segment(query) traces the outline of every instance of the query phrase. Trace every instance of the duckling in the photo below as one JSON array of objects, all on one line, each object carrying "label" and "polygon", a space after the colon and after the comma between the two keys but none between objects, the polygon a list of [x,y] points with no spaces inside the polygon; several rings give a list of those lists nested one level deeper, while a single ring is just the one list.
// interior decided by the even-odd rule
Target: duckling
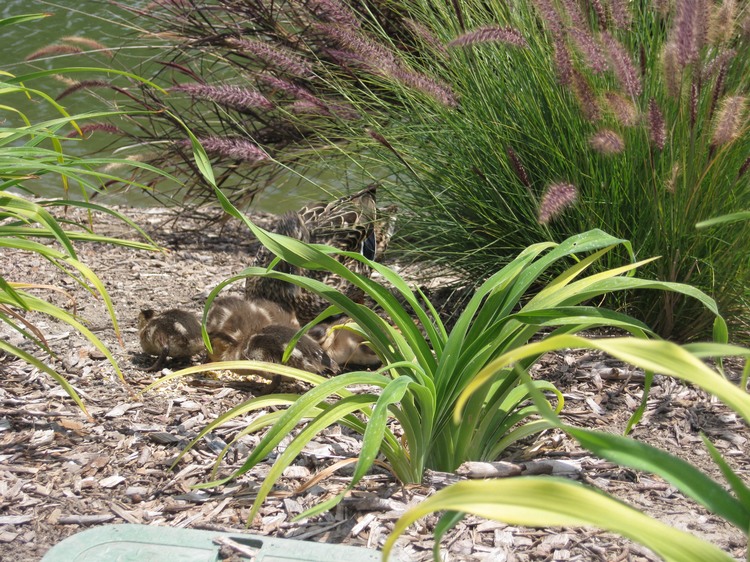
[{"label": "duckling", "polygon": [[281,324],[292,327],[295,331],[299,328],[299,324],[292,313],[284,309],[277,303],[264,299],[245,300],[236,296],[227,296],[218,298],[213,301],[207,317],[206,328],[211,344],[212,350],[208,355],[210,361],[230,360],[225,358],[230,348],[237,345],[270,324]]},{"label": "duckling", "polygon": [[318,342],[331,359],[341,366],[350,364],[368,366],[380,365],[381,361],[375,352],[365,343],[365,339],[360,335],[341,327],[352,321],[348,317],[343,317],[331,323],[322,323],[315,326],[308,331],[309,335]]},{"label": "duckling", "polygon": [[140,312],[138,319],[138,328],[141,347],[144,353],[158,356],[158,360],[145,371],[156,371],[161,369],[167,356],[182,359],[187,358],[201,352],[204,348],[200,322],[194,314],[180,309],[171,309],[156,315],[154,310],[148,309]]},{"label": "duckling", "polygon": [[[329,245],[339,250],[358,252],[370,259],[375,259],[378,247],[385,247],[377,240],[375,227],[376,211],[375,203],[376,185],[372,185],[363,190],[327,203],[317,203],[306,206],[297,212],[288,212],[279,219],[274,228],[275,232],[309,243]],[[263,277],[250,277],[246,279],[245,299],[264,298],[276,302],[295,315],[302,325],[312,320],[329,305],[328,300],[288,282]],[[278,271],[304,275],[322,282],[340,291],[356,302],[363,302],[364,292],[348,281],[327,271],[304,270],[281,261],[276,267]],[[356,273],[369,278],[371,271],[370,267],[354,259],[333,254],[335,258]],[[265,247],[261,247],[252,264],[259,267],[267,267],[276,256]]]},{"label": "duckling", "polygon": [[[281,363],[284,351],[298,329],[285,325],[273,324],[267,326],[260,331],[228,348],[221,359],[226,361],[245,360],[253,360],[277,363]],[[338,366],[314,340],[307,335],[303,335],[297,342],[286,364],[291,367],[319,374],[327,372],[334,374],[339,372]],[[272,381],[264,390],[263,394],[269,393],[276,389],[281,381],[288,381],[293,379],[268,372],[249,369],[235,371],[243,376],[252,374],[261,376]]]}]

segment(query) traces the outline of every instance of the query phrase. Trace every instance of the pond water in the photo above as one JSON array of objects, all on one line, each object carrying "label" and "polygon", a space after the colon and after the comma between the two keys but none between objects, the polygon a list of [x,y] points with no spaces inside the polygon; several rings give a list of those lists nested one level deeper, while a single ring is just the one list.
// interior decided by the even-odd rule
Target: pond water
[{"label": "pond water", "polygon": [[[34,21],[2,27],[0,31],[6,54],[0,61],[0,70],[16,75],[66,66],[103,66],[95,57],[83,58],[79,55],[56,54],[28,63],[23,62],[24,57],[66,36],[84,36],[109,46],[126,46],[116,55],[116,68],[148,76],[148,61],[156,54],[153,48],[145,48],[138,43],[139,32],[134,27],[135,22],[129,13],[105,1],[67,0],[48,2],[41,0],[3,0],[0,4],[0,18],[33,13],[52,13],[49,17]],[[299,201],[327,198],[313,182],[293,180],[277,187],[271,186],[253,204],[251,210],[262,210],[279,213],[299,206]],[[37,96],[31,100],[24,95],[15,93],[0,96],[0,104],[11,106],[25,114],[33,124],[62,116],[54,107]],[[107,134],[99,133],[82,142],[67,142],[64,148],[65,153],[77,156],[89,155],[106,148],[110,142]],[[149,206],[155,201],[136,187],[124,193],[108,194],[96,200],[102,204],[126,203],[138,206]],[[59,176],[48,175],[39,180],[29,180],[25,185],[44,197],[57,197],[62,195],[62,183]],[[90,97],[84,93],[76,93],[60,102],[71,115],[93,110]],[[25,86],[43,91],[53,98],[68,87],[52,77],[44,77],[28,82]],[[313,180],[335,193],[346,190],[333,176],[324,174]],[[0,109],[0,118],[6,126],[24,126],[23,120],[14,113]],[[77,79],[103,77],[97,73],[79,73],[71,76]],[[149,1],[122,0],[125,4],[135,7],[147,5]]]}]

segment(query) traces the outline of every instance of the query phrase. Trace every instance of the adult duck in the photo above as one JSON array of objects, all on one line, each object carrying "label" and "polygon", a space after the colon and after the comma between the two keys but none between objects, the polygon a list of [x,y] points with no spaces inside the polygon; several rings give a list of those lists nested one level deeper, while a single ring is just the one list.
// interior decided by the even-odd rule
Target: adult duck
[{"label": "adult duck", "polygon": [[[384,249],[391,232],[376,227],[376,184],[330,202],[313,203],[296,212],[292,211],[286,213],[275,223],[274,232],[309,243],[328,245],[342,251],[358,252],[369,259],[375,259],[378,252]],[[302,326],[312,320],[329,305],[328,300],[288,282],[262,277],[250,277],[246,279],[245,299],[263,298],[273,301],[295,314]],[[340,291],[356,302],[362,302],[364,295],[363,291],[348,281],[330,272],[321,270],[304,270],[282,261],[274,267],[278,271],[306,276],[322,282]],[[355,273],[368,277],[371,272],[370,267],[355,259],[335,254],[331,254],[340,262]],[[271,251],[262,246],[257,253],[252,265],[267,268],[275,257]]]}]

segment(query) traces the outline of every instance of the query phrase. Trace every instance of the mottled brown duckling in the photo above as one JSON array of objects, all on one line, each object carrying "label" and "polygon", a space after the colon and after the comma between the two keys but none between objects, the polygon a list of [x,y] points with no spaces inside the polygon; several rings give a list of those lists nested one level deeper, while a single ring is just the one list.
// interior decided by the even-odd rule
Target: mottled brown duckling
[{"label": "mottled brown duckling", "polygon": [[272,324],[282,324],[298,329],[299,325],[293,314],[274,302],[264,299],[245,300],[237,296],[226,296],[215,299],[212,303],[207,317],[206,328],[211,344],[212,350],[208,355],[210,361],[224,361],[228,351],[231,347],[236,346],[265,327]]},{"label": "mottled brown duckling", "polygon": [[[375,259],[377,250],[385,248],[385,241],[381,239],[390,235],[390,228],[377,230],[382,235],[379,241],[376,234],[376,209],[375,202],[376,186],[372,185],[358,192],[327,203],[317,203],[306,206],[297,212],[288,212],[277,221],[273,231],[308,243],[323,244],[342,250],[360,253],[370,259]],[[293,284],[269,278],[250,277],[246,279],[245,294],[246,299],[264,298],[278,303],[294,314],[302,325],[312,320],[330,304],[325,299]],[[362,302],[365,293],[350,282],[327,271],[304,270],[281,261],[275,268],[279,271],[307,276],[322,282],[340,291],[356,302]],[[368,277],[371,272],[370,267],[352,258],[333,255],[337,260],[356,273]],[[261,246],[253,262],[254,267],[267,267],[276,256],[266,248]]]},{"label": "mottled brown duckling", "polygon": [[[224,352],[222,360],[227,361],[252,360],[276,363],[281,363],[284,351],[298,329],[283,325],[273,324],[267,326],[257,333],[228,347]],[[320,345],[307,335],[303,335],[297,342],[286,364],[291,367],[318,374],[330,373],[337,374],[339,369],[335,361],[332,361]],[[281,381],[292,380],[287,377],[264,371],[249,369],[235,371],[243,375],[256,375],[261,376],[273,382],[264,389],[263,394],[269,393],[276,389]]]},{"label": "mottled brown duckling", "polygon": [[331,359],[341,366],[345,366],[350,364],[366,366],[376,366],[381,364],[381,360],[377,355],[365,342],[365,338],[358,334],[340,327],[352,321],[348,318],[344,317],[331,323],[322,323],[315,326],[308,331],[309,335],[318,342]]},{"label": "mottled brown duckling", "polygon": [[201,352],[204,348],[200,322],[194,314],[180,309],[171,309],[156,315],[154,310],[148,309],[140,312],[138,319],[138,328],[141,347],[144,353],[158,356],[156,362],[145,370],[150,371],[156,371],[161,369],[167,357],[185,359]]}]

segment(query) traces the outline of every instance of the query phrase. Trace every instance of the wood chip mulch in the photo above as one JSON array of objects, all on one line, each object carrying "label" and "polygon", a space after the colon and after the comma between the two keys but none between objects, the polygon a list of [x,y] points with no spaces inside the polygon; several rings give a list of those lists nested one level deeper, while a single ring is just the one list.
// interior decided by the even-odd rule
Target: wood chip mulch
[{"label": "wood chip mulch", "polygon": [[[50,359],[2,323],[0,337],[50,363],[75,387],[95,421],[88,420],[52,378],[13,356],[0,355],[0,561],[36,562],[61,539],[94,525],[125,523],[244,532],[254,496],[277,456],[294,436],[288,436],[270,457],[230,484],[202,491],[191,487],[209,481],[218,455],[257,414],[238,417],[200,440],[170,471],[177,456],[208,422],[252,396],[261,385],[213,378],[181,381],[133,398],[103,355],[72,327],[37,313],[25,315],[43,331],[57,358]],[[360,436],[336,425],[320,433],[285,472],[247,531],[261,535],[380,548],[403,511],[456,479],[513,476],[519,474],[553,474],[579,480],[607,492],[667,524],[705,538],[741,561],[747,554],[744,534],[688,499],[661,478],[634,472],[590,455],[561,433],[548,431],[509,450],[500,463],[468,463],[456,474],[428,473],[424,485],[401,485],[388,470],[377,465],[334,511],[294,522],[292,518],[347,487],[361,443]],[[140,370],[151,361],[139,351],[135,321],[141,308],[163,309],[180,306],[200,313],[209,290],[247,265],[258,244],[238,223],[203,227],[188,220],[171,224],[163,210],[122,209],[169,251],[165,255],[100,244],[75,244],[81,259],[100,276],[114,303],[124,345],[120,345],[103,304],[38,256],[0,250],[0,272],[8,281],[30,281],[59,286],[75,297],[76,311],[113,353],[133,391],[138,392],[159,376]],[[552,561],[658,561],[644,546],[594,528],[528,529],[468,516],[442,540],[446,560],[499,562]],[[699,390],[665,377],[656,377],[647,412],[633,436],[688,460],[723,483],[702,443],[700,431],[709,436],[738,474],[748,481],[748,428],[733,412]],[[534,375],[551,381],[565,394],[567,423],[621,433],[642,395],[643,373],[599,353],[567,350],[545,356],[534,368]],[[397,544],[402,560],[431,561],[436,514],[413,525]],[[264,432],[241,437],[224,459],[219,476],[240,467]],[[136,239],[121,225],[107,219],[96,219],[97,233]],[[40,289],[36,294],[72,311],[68,297]],[[729,362],[729,375],[738,378],[742,365]],[[255,216],[259,223],[268,225],[268,215]],[[289,389],[304,393],[300,382]],[[69,208],[68,217],[84,218]]]}]

